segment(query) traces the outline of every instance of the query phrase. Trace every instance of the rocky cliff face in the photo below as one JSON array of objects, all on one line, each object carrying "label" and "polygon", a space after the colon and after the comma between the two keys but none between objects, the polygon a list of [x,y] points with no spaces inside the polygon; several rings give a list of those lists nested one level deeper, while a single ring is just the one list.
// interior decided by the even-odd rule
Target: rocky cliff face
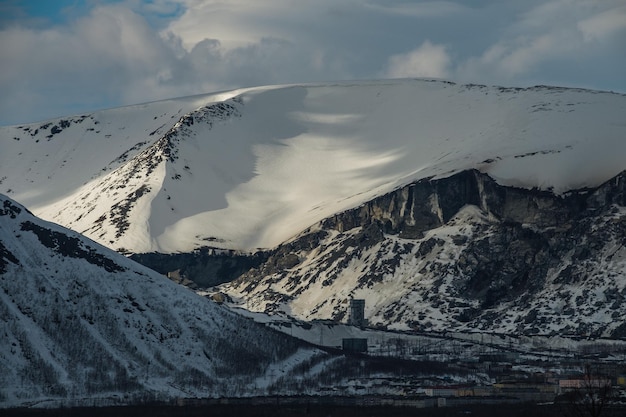
[{"label": "rocky cliff face", "polygon": [[393,328],[482,330],[534,334],[564,333],[582,335],[626,336],[623,318],[626,311],[626,174],[621,174],[597,188],[556,195],[550,192],[501,186],[485,174],[472,170],[441,179],[420,181],[373,200],[359,207],[328,218],[290,242],[279,247],[264,263],[221,289],[253,310],[280,311],[305,319],[324,318],[346,319],[349,298],[366,298],[366,315],[372,324]]},{"label": "rocky cliff face", "polygon": [[442,226],[448,222],[466,205],[474,205],[486,214],[503,223],[532,224],[537,227],[554,227],[561,226],[571,220],[580,216],[587,208],[600,208],[613,203],[623,203],[623,181],[621,176],[614,179],[615,184],[611,183],[599,188],[605,191],[600,193],[593,199],[588,199],[585,191],[577,192],[562,196],[556,196],[550,192],[499,186],[492,178],[473,169],[440,180],[423,180],[373,200],[356,209],[341,213],[322,222],[322,228],[343,231],[377,222],[381,223],[386,233],[396,234],[404,238],[418,238],[423,236],[426,231]]}]

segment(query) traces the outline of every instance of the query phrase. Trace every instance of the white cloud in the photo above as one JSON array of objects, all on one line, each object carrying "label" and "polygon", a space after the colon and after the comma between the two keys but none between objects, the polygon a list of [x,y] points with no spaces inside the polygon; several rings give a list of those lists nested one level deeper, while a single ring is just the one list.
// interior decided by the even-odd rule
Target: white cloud
[{"label": "white cloud", "polygon": [[476,2],[393,0],[263,0],[123,0],[92,7],[88,5],[53,27],[53,22],[33,24],[28,15],[9,23],[0,17],[0,124],[14,123],[170,97],[252,85],[386,77],[426,77],[449,78],[454,81],[509,85],[556,84],[626,91],[626,56],[622,53],[626,40],[626,7],[623,0],[483,0]]},{"label": "white cloud", "polygon": [[181,38],[186,49],[190,51],[194,46],[206,38],[219,39],[223,48],[230,49],[247,46],[259,42],[262,38],[288,39],[301,36],[298,31],[293,31],[292,25],[314,21],[331,3],[327,0],[321,0],[314,2],[303,1],[296,4],[291,0],[267,0],[263,1],[239,0],[230,0],[226,2],[221,0],[181,0],[185,5],[186,12],[177,19],[171,22],[165,31],[170,32]]},{"label": "white cloud", "polygon": [[617,32],[626,30],[626,4],[624,6],[602,12],[583,20],[578,23],[578,28],[583,34],[585,41],[590,42],[596,40],[602,40],[616,33]]},{"label": "white cloud", "polygon": [[220,39],[205,37],[188,50],[184,48],[182,38],[172,31],[159,32],[148,24],[147,20],[125,4],[97,6],[87,15],[74,21],[68,26],[55,26],[44,29],[13,26],[0,30],[0,55],[4,63],[0,68],[0,86],[3,93],[0,99],[0,123],[18,123],[30,120],[53,117],[97,108],[121,105],[243,86],[293,82],[324,78],[324,74],[335,74],[342,78],[342,66],[337,64],[321,50],[311,53],[309,48],[282,38],[271,37],[251,38],[249,42],[239,47],[226,48]]},{"label": "white cloud", "polygon": [[459,75],[467,79],[490,79],[508,81],[514,80],[516,77],[533,72],[537,66],[549,59],[554,59],[572,48],[566,36],[565,42],[559,42],[564,38],[553,33],[546,34],[522,36],[509,40],[503,40],[493,45],[479,57],[471,58],[459,67]]},{"label": "white cloud", "polygon": [[[603,63],[594,61],[600,56],[597,48],[610,36],[626,28],[626,9],[620,1],[610,0],[599,2],[587,0],[549,0],[529,9],[520,14],[515,22],[502,33],[499,39],[486,48],[483,53],[468,58],[455,69],[454,76],[461,81],[507,84],[526,84],[534,82],[548,83],[555,79],[586,79],[587,86],[593,86],[594,82],[593,75]],[[612,65],[625,65],[624,58],[616,58],[608,50],[600,50],[604,58],[610,60]],[[589,68],[593,71],[585,73]],[[591,45],[592,40],[597,44]]]},{"label": "white cloud", "polygon": [[390,57],[387,70],[385,75],[391,78],[424,77],[447,78],[449,74],[450,58],[444,46],[440,45],[436,45],[427,40],[422,43],[422,45],[409,53],[396,55]]},{"label": "white cloud", "polygon": [[405,16],[422,17],[430,18],[434,17],[438,17],[467,12],[468,8],[456,2],[448,1],[431,1],[409,2],[391,2],[384,0],[376,4],[374,2],[366,3],[365,6],[377,11]]},{"label": "white cloud", "polygon": [[166,30],[174,33],[181,38],[186,49],[190,50],[196,44],[206,38],[219,39],[223,48],[228,49],[245,46],[258,42],[264,38],[282,39],[294,42],[309,42],[320,37],[327,28],[332,28],[326,35],[335,37],[341,43],[343,37],[357,39],[371,30],[370,24],[386,26],[386,22],[396,19],[404,19],[409,18],[422,20],[457,15],[470,9],[457,2],[440,0],[431,1],[347,0],[338,1],[334,0],[239,0],[180,0],[185,6],[186,12],[170,24]]},{"label": "white cloud", "polygon": [[3,62],[0,72],[0,82],[4,97],[0,102],[0,113],[5,118],[25,119],[29,113],[50,117],[63,108],[85,108],[105,106],[111,101],[131,102],[138,98],[133,92],[146,87],[141,95],[142,99],[150,99],[161,95],[148,89],[154,79],[171,65],[174,54],[161,38],[146,23],[142,17],[123,7],[115,6],[93,8],[91,14],[76,21],[69,27],[54,27],[43,30],[20,27],[8,27],[0,32],[0,52]]}]

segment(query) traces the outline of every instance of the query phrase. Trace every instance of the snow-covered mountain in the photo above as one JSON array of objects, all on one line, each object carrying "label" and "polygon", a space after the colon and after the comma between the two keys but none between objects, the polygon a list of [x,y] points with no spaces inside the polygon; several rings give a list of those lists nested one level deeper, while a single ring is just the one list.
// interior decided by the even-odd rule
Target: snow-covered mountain
[{"label": "snow-covered mountain", "polygon": [[626,152],[626,96],[611,93],[550,87],[519,89],[465,85],[430,80],[402,80],[329,84],[262,87],[133,106],[24,126],[0,128],[0,190],[18,201],[43,218],[60,223],[116,250],[130,252],[187,252],[204,246],[252,251],[258,248],[273,248],[329,216],[360,205],[410,183],[425,178],[443,178],[467,169],[477,169],[492,176],[499,184],[554,191],[561,194],[569,190],[600,185],[626,168],[623,156]]},{"label": "snow-covered mountain", "polygon": [[16,202],[0,195],[0,409],[13,406],[54,405],[92,404],[94,399],[108,399],[112,403],[130,403],[154,399],[164,400],[181,397],[205,397],[261,394],[281,376],[285,377],[291,369],[321,352],[233,313],[117,253],[64,228],[38,219]]},{"label": "snow-covered mountain", "polygon": [[[458,84],[429,80],[400,80],[328,84],[261,87],[146,104],[25,126],[0,128],[0,188],[39,215],[77,231],[111,248],[125,253],[160,252],[176,256],[202,248],[208,256],[217,248],[223,258],[209,265],[197,252],[190,256],[197,264],[182,271],[213,275],[218,270],[237,280],[219,289],[235,303],[260,312],[280,311],[304,319],[345,319],[349,298],[366,298],[366,315],[372,324],[394,328],[480,330],[512,333],[626,335],[623,323],[625,290],[623,173],[626,169],[626,98],[623,94],[542,86],[521,89]],[[214,277],[192,278],[214,286]],[[245,255],[263,247],[253,260]]]}]

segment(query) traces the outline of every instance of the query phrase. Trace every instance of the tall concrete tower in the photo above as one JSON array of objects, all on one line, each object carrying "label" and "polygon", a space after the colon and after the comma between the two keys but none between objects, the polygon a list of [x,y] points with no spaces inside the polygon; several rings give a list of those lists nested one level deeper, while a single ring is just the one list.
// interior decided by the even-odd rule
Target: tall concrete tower
[{"label": "tall concrete tower", "polygon": [[351,325],[362,328],[367,326],[367,321],[365,318],[364,310],[365,306],[365,300],[361,299],[350,299],[349,311],[348,324]]}]

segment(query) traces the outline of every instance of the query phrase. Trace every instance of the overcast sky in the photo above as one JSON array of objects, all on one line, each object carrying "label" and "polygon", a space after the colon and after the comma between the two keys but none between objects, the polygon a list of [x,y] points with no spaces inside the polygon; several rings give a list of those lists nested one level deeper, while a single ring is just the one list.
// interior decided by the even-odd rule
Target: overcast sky
[{"label": "overcast sky", "polygon": [[76,0],[0,0],[0,124],[15,124],[129,104],[247,86],[337,80],[418,77],[437,77],[457,82],[520,86],[543,84],[590,88],[626,93],[626,0],[470,0],[460,1],[358,0],[125,0],[110,1]]}]

